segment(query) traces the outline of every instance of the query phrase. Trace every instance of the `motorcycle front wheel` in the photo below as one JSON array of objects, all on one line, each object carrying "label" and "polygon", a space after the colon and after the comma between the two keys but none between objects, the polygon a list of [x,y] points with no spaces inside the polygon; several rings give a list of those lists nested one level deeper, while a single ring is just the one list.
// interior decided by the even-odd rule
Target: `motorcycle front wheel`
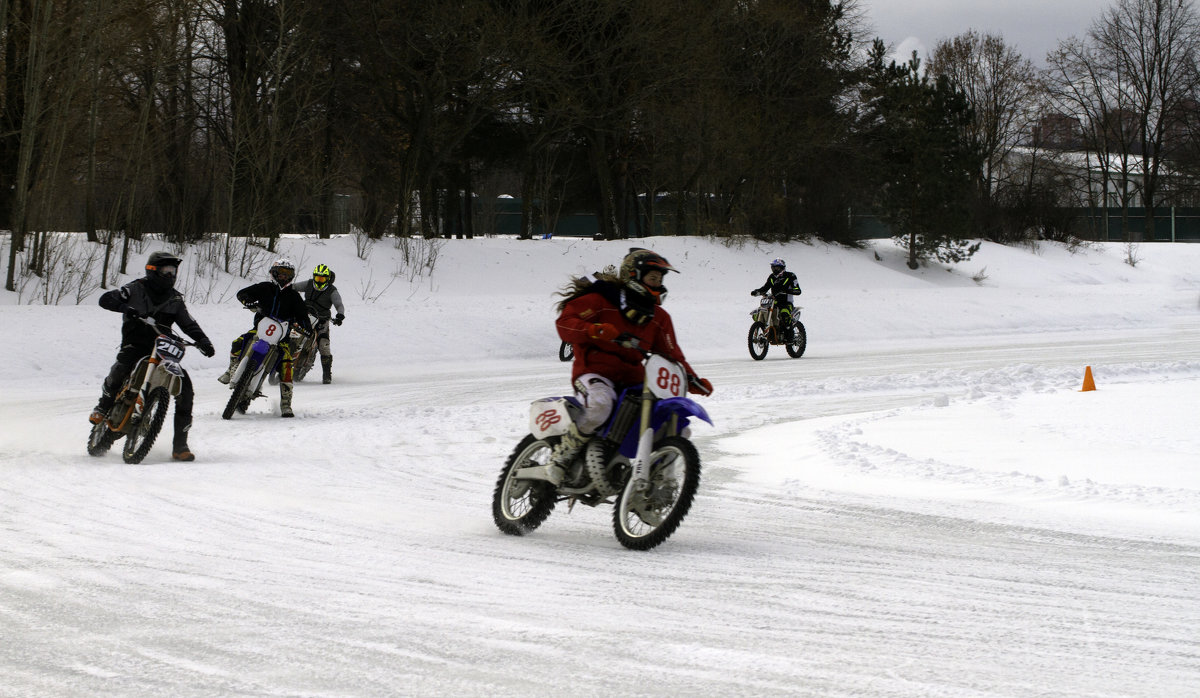
[{"label": "motorcycle front wheel", "polygon": [[763,360],[767,354],[769,347],[769,341],[765,324],[756,320],[751,326],[747,338],[749,353],[754,360]]},{"label": "motorcycle front wheel", "polygon": [[136,464],[141,462],[151,449],[164,423],[170,398],[168,390],[164,387],[157,387],[151,391],[145,403],[140,421],[127,436],[123,451],[124,461],[128,464]]},{"label": "motorcycle front wheel", "polygon": [[806,349],[807,341],[806,329],[801,321],[796,321],[793,328],[789,331],[785,337],[785,348],[790,357],[795,358],[801,357]]},{"label": "motorcycle front wheel", "polygon": [[563,341],[560,345],[558,356],[560,361],[566,362],[573,360],[574,354],[573,345],[567,342]]},{"label": "motorcycle front wheel", "polygon": [[700,460],[695,447],[683,437],[673,436],[664,439],[655,446],[650,457],[647,486],[644,491],[623,490],[618,497],[613,516],[614,534],[624,547],[636,550],[649,550],[664,542],[678,527],[690,509],[700,482]]},{"label": "motorcycle front wheel", "polygon": [[[233,416],[235,410],[239,410],[239,406],[244,400],[247,404],[249,401],[247,394],[250,389],[250,385],[254,379],[256,372],[255,367],[247,365],[232,390],[232,393],[227,404],[222,413],[222,418],[228,420]],[[245,411],[244,407],[240,410]]]},{"label": "motorcycle front wheel", "polygon": [[508,459],[498,479],[493,498],[493,517],[498,528],[506,534],[520,536],[530,533],[540,526],[552,512],[556,503],[555,487],[546,481],[519,479],[512,476],[515,471],[529,466],[545,465],[550,456],[551,448],[545,441],[538,440],[530,433],[518,444]]},{"label": "motorcycle front wheel", "polygon": [[89,437],[87,451],[89,455],[97,457],[106,454],[121,434],[112,430],[109,428],[107,418],[92,427]]}]

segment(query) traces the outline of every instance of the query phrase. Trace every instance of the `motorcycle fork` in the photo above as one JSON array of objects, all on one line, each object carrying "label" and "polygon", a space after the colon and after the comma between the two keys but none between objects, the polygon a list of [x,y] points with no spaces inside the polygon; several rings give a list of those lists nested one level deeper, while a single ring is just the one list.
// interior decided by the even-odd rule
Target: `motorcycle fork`
[{"label": "motorcycle fork", "polygon": [[627,488],[631,488],[635,491],[644,491],[648,485],[647,478],[647,472],[654,439],[654,431],[651,424],[651,417],[654,400],[648,382],[643,387],[641,410],[640,433],[636,455],[632,464],[631,473]]},{"label": "motorcycle fork", "polygon": [[156,354],[150,357],[147,363],[145,376],[139,389],[136,397],[134,403],[133,411],[130,418],[134,424],[140,421],[143,412],[145,399],[153,377],[154,371],[160,361]]}]

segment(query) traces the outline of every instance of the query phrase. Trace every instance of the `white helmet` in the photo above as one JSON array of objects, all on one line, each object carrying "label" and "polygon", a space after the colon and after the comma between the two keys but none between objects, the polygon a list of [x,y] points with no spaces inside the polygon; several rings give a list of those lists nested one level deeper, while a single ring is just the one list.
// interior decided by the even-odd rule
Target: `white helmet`
[{"label": "white helmet", "polygon": [[285,288],[291,284],[295,276],[295,266],[289,258],[279,258],[274,262],[269,271],[269,275],[281,289]]}]

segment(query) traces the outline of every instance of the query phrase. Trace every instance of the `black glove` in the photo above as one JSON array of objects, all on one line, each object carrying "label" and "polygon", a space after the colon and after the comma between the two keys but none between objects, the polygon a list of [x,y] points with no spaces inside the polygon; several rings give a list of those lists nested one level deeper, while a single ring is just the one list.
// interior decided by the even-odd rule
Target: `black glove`
[{"label": "black glove", "polygon": [[256,302],[251,301],[243,302],[243,307],[248,310],[252,310],[258,312],[259,308]]},{"label": "black glove", "polygon": [[613,342],[622,347],[636,349],[640,347],[640,341],[638,337],[629,333],[623,333],[613,340]]},{"label": "black glove", "polygon": [[332,321],[333,324],[339,326],[341,325],[345,318],[345,315],[342,313],[338,313]]},{"label": "black glove", "polygon": [[207,339],[203,339],[195,343],[197,348],[204,357],[211,357],[215,355],[215,349],[211,341]]},{"label": "black glove", "polygon": [[750,295],[755,296],[756,296],[760,295],[760,291],[756,289],[750,292]]},{"label": "black glove", "polygon": [[130,305],[126,305],[122,307],[122,312],[125,317],[130,320],[139,320],[148,316],[145,313],[137,309]]}]

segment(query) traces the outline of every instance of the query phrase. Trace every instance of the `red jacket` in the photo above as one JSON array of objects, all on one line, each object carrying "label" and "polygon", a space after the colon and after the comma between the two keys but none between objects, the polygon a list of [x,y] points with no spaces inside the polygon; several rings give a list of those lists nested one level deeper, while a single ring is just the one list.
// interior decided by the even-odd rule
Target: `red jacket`
[{"label": "red jacket", "polygon": [[622,315],[617,305],[599,292],[589,292],[568,302],[558,317],[556,325],[560,338],[574,346],[572,381],[584,373],[595,373],[612,380],[619,388],[644,381],[642,354],[637,350],[623,347],[610,340],[591,339],[592,325],[599,323],[613,324],[621,334],[627,333],[638,337],[641,348],[663,355],[682,364],[688,375],[695,375],[677,344],[670,315],[660,306],[656,308],[652,319],[645,325],[634,325]]}]

